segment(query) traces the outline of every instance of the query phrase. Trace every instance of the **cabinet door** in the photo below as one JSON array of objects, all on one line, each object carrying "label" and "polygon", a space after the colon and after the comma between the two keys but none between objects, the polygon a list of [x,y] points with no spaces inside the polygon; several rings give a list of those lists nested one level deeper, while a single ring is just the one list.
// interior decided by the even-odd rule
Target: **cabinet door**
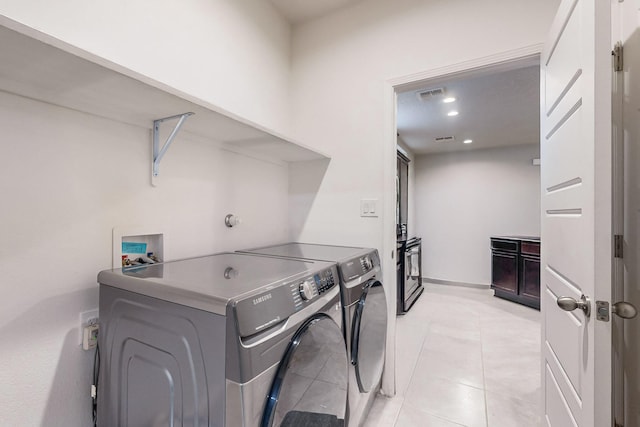
[{"label": "cabinet door", "polygon": [[515,294],[518,294],[518,255],[515,253],[503,253],[494,251],[492,254],[492,287]]},{"label": "cabinet door", "polygon": [[521,256],[521,271],[520,294],[538,299],[540,298],[540,259],[537,257]]}]

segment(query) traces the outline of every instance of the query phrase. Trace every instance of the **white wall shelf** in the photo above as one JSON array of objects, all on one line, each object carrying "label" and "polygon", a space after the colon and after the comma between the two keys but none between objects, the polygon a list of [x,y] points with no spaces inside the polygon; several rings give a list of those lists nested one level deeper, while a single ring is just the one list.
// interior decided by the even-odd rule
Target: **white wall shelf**
[{"label": "white wall shelf", "polygon": [[276,162],[292,162],[323,159],[329,159],[329,156],[304,146],[261,126],[234,115],[207,102],[63,42],[48,35],[0,16],[0,90],[55,105],[95,115],[124,123],[152,129],[155,120],[190,112],[195,114],[185,122],[182,132],[193,135],[218,144],[222,148],[242,154]]}]

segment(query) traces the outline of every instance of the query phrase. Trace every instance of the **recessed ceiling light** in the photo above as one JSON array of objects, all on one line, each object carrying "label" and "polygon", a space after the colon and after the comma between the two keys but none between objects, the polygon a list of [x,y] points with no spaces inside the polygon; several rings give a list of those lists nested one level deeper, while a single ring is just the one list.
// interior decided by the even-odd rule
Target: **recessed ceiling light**
[{"label": "recessed ceiling light", "polygon": [[446,114],[449,116],[457,116],[459,114],[458,111],[450,111],[450,112]]},{"label": "recessed ceiling light", "polygon": [[471,139],[467,139],[462,142],[465,144],[469,144],[473,142]]},{"label": "recessed ceiling light", "polygon": [[442,102],[446,103],[450,103],[456,101],[456,98],[454,97],[448,97],[442,100],[444,101]]}]

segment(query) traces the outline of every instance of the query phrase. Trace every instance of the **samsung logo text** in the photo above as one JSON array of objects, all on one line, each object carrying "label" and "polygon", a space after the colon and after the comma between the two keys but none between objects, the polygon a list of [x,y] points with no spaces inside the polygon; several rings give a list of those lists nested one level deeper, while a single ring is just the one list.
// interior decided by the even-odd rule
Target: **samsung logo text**
[{"label": "samsung logo text", "polygon": [[268,300],[272,299],[272,295],[273,294],[269,293],[253,299],[253,305],[256,305],[264,302]]}]

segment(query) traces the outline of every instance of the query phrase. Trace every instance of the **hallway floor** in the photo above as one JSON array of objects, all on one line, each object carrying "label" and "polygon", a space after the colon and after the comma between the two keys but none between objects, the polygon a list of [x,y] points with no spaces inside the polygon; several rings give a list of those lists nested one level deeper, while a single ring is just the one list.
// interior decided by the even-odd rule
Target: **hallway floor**
[{"label": "hallway floor", "polygon": [[425,284],[425,291],[407,315],[398,317],[396,342],[397,394],[392,399],[378,395],[363,427],[517,427],[540,426],[540,311],[494,297],[491,290],[440,285]]}]

